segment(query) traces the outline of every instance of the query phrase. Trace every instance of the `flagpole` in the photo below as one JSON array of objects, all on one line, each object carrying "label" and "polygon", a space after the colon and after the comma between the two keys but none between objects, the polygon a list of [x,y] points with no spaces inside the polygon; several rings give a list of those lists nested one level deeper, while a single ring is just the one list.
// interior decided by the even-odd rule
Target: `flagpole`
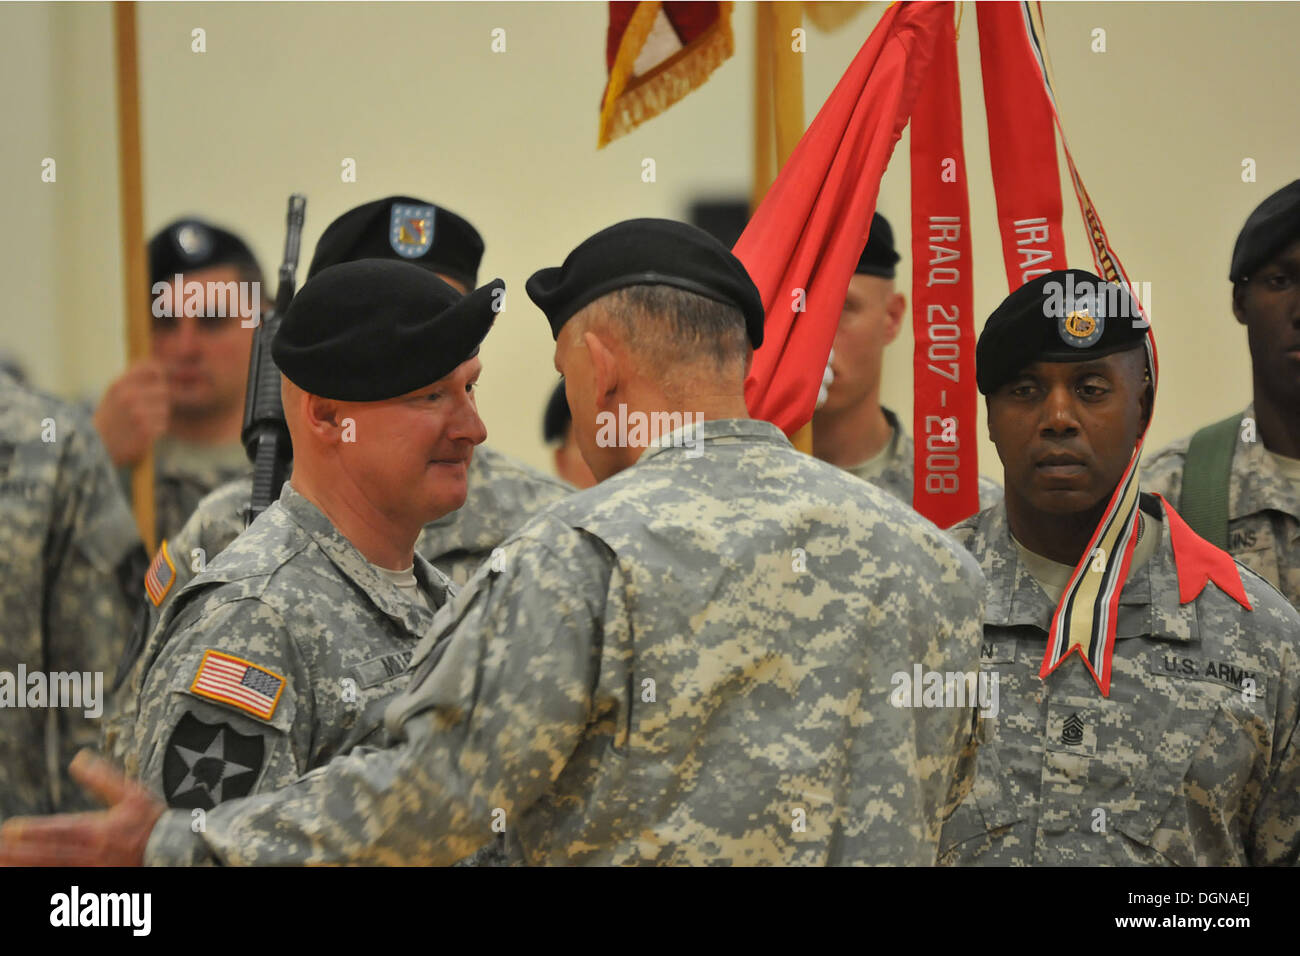
[{"label": "flagpole", "polygon": [[[794,30],[802,26],[802,3],[782,0],[771,4],[759,4],[760,9],[769,8],[766,43],[760,43],[760,52],[765,46],[770,63],[772,112],[778,173],[784,167],[804,133],[803,53],[794,49]],[[810,420],[790,437],[795,449],[811,455],[813,450],[812,424]],[[762,187],[764,193],[771,184],[769,179]]]},{"label": "flagpole", "polygon": [[[143,228],[137,45],[135,6],[133,0],[113,3],[119,155],[119,171],[128,365],[146,357],[149,352],[147,277]],[[139,530],[146,549],[152,552],[156,543],[153,449],[151,445],[132,469],[132,502]]]}]

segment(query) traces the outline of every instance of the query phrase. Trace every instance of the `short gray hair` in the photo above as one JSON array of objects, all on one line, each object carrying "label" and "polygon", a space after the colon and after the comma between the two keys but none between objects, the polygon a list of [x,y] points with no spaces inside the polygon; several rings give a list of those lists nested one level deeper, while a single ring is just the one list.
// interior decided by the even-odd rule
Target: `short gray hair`
[{"label": "short gray hair", "polygon": [[677,287],[659,284],[627,286],[594,301],[593,317],[599,316],[617,327],[625,343],[645,357],[658,375],[667,375],[672,368],[707,357],[720,372],[737,363],[743,366],[751,353],[745,317],[737,307]]}]

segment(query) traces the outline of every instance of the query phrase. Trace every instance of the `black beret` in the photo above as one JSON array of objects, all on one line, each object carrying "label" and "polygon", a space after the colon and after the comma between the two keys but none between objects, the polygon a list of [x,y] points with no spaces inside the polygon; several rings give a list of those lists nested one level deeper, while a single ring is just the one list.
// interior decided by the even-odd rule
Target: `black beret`
[{"label": "black beret", "polygon": [[544,441],[548,443],[558,442],[564,439],[565,435],[571,424],[571,413],[569,408],[563,378],[551,393],[546,407],[543,420],[543,433]]},{"label": "black beret", "polygon": [[171,281],[176,273],[182,274],[225,265],[233,265],[252,270],[260,279],[261,271],[252,252],[242,239],[230,232],[197,218],[190,217],[176,220],[166,226],[152,237],[148,244],[149,273],[150,287],[160,281]]},{"label": "black beret", "polygon": [[750,341],[756,349],[763,339],[764,311],[760,294],[739,260],[721,243],[702,230],[682,222],[649,218],[628,220],[602,230],[580,244],[566,258],[562,266],[540,269],[529,278],[525,288],[532,301],[546,314],[556,339],[565,323],[586,305],[616,290],[635,285],[669,285],[736,307],[744,316]]},{"label": "black beret", "polygon": [[391,259],[410,262],[463,283],[471,289],[475,286],[484,248],[483,240],[473,226],[455,213],[424,200],[407,196],[392,196],[350,209],[327,226],[317,243],[308,272],[308,278],[333,265],[368,258]]},{"label": "black beret", "polygon": [[874,213],[867,243],[860,257],[855,273],[894,279],[896,273],[895,267],[902,257],[895,251],[892,229],[887,219],[878,213]]},{"label": "black beret", "polygon": [[1232,256],[1229,279],[1235,284],[1246,280],[1293,239],[1300,238],[1300,180],[1296,180],[1269,196],[1251,213],[1236,240]]},{"label": "black beret", "polygon": [[272,344],[272,357],[282,373],[304,391],[330,399],[364,402],[391,398],[429,386],[475,355],[494,321],[498,289],[505,289],[500,278],[465,296],[429,271],[404,262],[368,259],[332,266],[309,279],[293,299]]},{"label": "black beret", "polygon": [[1144,340],[1146,326],[1136,302],[1126,290],[1082,269],[1058,270],[1033,279],[1009,295],[988,318],[976,345],[976,380],[980,392],[988,396],[1033,362],[1068,362],[1087,361],[1140,346]]}]

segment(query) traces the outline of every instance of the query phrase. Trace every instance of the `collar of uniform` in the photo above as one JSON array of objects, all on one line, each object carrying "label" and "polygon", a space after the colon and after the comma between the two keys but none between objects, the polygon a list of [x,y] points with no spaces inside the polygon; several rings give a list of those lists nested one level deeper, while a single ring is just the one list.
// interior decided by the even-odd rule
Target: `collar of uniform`
[{"label": "collar of uniform", "polygon": [[[1280,471],[1260,440],[1246,442],[1239,439],[1233,456],[1229,495],[1229,519],[1238,519],[1269,510],[1275,510],[1300,518],[1300,492]],[[1253,402],[1243,413],[1243,417],[1254,418]],[[1300,522],[1293,537],[1300,537]]]},{"label": "collar of uniform", "polygon": [[[890,442],[889,459],[894,462],[898,457],[904,443],[910,444],[910,440],[896,414],[888,408],[881,406],[881,411],[887,422],[894,431]],[[909,454],[908,458],[909,462],[911,458]]]},{"label": "collar of uniform", "polygon": [[[432,622],[432,612],[403,597],[395,584],[381,576],[350,540],[346,538],[314,504],[298,492],[286,481],[283,485],[279,502],[291,519],[303,529],[343,575],[359,587],[379,610],[402,625],[412,634],[422,635]],[[446,592],[443,576],[420,555],[414,554],[414,572],[419,582],[439,605],[445,602]]]},{"label": "collar of uniform", "polygon": [[[746,418],[742,419],[712,419],[704,421],[697,426],[692,422],[690,426],[695,431],[690,443],[735,441],[758,442],[790,446],[790,442],[780,429],[768,422]],[[674,444],[686,426],[665,436],[661,436],[657,443],[648,447],[639,460],[644,461],[661,454],[672,451],[680,452],[691,450],[690,445]]]},{"label": "collar of uniform", "polygon": [[[1047,635],[1056,606],[1020,560],[1010,534],[1004,500],[979,514],[974,533],[967,543],[968,548],[979,563],[987,581],[985,625],[1006,627],[1031,626]],[[1116,632],[1117,639],[1147,636],[1171,640],[1193,640],[1199,636],[1194,602],[1184,606],[1178,604],[1178,585],[1167,521],[1159,523],[1160,539],[1150,561],[1131,575],[1121,595]]]}]

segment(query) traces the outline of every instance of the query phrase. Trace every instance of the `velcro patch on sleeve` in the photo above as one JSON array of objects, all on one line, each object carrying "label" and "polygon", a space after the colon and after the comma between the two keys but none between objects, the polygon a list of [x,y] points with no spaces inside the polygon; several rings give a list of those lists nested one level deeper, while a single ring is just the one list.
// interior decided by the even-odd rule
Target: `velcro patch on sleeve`
[{"label": "velcro patch on sleeve", "polygon": [[164,538],[144,577],[144,585],[149,598],[156,608],[160,605],[176,581],[175,567],[169,552],[167,541]]},{"label": "velcro patch on sleeve", "polygon": [[286,683],[284,677],[239,658],[213,650],[206,650],[190,689],[194,694],[232,706],[262,720],[270,720],[275,711]]}]

